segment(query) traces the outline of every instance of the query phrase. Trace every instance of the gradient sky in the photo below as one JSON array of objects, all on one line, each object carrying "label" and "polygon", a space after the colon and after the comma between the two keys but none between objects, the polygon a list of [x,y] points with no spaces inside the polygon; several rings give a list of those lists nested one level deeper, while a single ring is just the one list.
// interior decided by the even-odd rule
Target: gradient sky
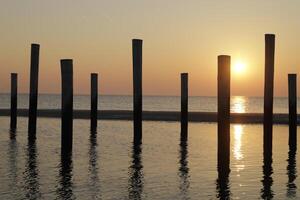
[{"label": "gradient sky", "polygon": [[[0,93],[9,92],[10,84],[10,72],[17,72],[19,76],[19,91],[27,94],[29,83],[30,43],[41,43],[40,64],[39,93],[59,93],[61,89],[59,60],[63,58],[72,58],[74,63],[74,93],[88,94],[90,90],[90,72],[98,72],[100,77],[100,93],[105,94],[132,94],[132,71],[131,38],[139,38],[144,40],[143,55],[143,90],[145,95],[180,95],[180,72],[189,72],[189,83],[190,95],[216,96],[217,58],[218,54],[227,54],[232,56],[232,63],[242,59],[247,65],[246,73],[240,75],[232,74],[231,85],[233,95],[259,96],[263,95],[264,61],[264,33],[276,33],[275,96],[287,96],[287,73],[298,73],[300,68],[300,0],[230,0],[224,1],[208,0],[61,0],[1,0],[0,15],[0,56]],[[298,80],[298,95],[300,92],[300,80]]]}]

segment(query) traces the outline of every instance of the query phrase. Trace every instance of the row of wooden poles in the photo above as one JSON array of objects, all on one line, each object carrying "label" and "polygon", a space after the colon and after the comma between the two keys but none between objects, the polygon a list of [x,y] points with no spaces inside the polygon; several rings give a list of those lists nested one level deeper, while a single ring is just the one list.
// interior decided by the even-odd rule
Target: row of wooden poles
[{"label": "row of wooden poles", "polygon": [[[230,56],[224,55],[218,56],[218,74],[217,78],[218,84],[218,157],[218,163],[224,166],[229,165],[230,149]],[[272,152],[272,136],[273,114],[273,99],[274,77],[274,63],[275,41],[275,35],[271,34],[265,34],[265,74],[264,97],[264,137],[263,142],[265,155],[270,155]],[[62,91],[61,126],[61,148],[62,152],[72,152],[73,130],[73,63],[71,59],[62,59],[61,64]],[[134,106],[133,113],[134,133],[133,142],[137,145],[142,143],[142,45],[143,41],[138,39],[132,39],[133,70],[133,102]],[[28,121],[28,136],[29,140],[35,140],[36,136],[37,105],[38,93],[39,52],[40,46],[37,44],[31,44],[31,51],[30,82],[30,91]],[[297,134],[297,105],[296,82],[296,74],[288,74],[289,117],[289,146],[296,150]],[[186,141],[188,130],[188,73],[181,73],[181,140]],[[91,130],[97,130],[98,90],[98,74],[92,72],[91,77],[91,111],[90,115],[91,121]],[[17,118],[17,73],[11,74],[11,122],[10,126],[12,130],[16,129]]]}]

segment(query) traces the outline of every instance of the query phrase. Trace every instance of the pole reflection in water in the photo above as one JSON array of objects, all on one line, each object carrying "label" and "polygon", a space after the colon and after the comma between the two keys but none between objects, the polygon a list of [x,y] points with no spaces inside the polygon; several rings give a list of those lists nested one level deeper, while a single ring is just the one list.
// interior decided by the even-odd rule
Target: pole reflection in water
[{"label": "pole reflection in water", "polygon": [[[18,194],[17,190],[18,191],[19,190],[18,185],[18,167],[17,163],[18,159],[18,147],[17,142],[15,139],[15,137],[14,137],[10,139],[8,149],[8,154],[9,172],[9,176],[11,181],[9,185],[9,187],[13,192],[14,190],[14,194]],[[13,133],[11,132],[11,134],[15,134]]]},{"label": "pole reflection in water", "polygon": [[26,195],[26,199],[40,199],[41,195],[40,191],[39,190],[40,187],[39,182],[39,170],[38,170],[36,158],[37,158],[36,145],[36,144],[35,140],[28,140],[27,153],[26,158],[27,156],[27,158],[24,175],[24,187]]},{"label": "pole reflection in water", "polygon": [[143,168],[141,156],[142,150],[141,144],[138,144],[134,145],[133,143],[132,154],[132,163],[130,167],[129,168],[129,185],[128,189],[129,195],[129,199],[140,199],[142,198],[143,186],[144,183]]},{"label": "pole reflection in water", "polygon": [[186,140],[181,140],[180,144],[180,148],[179,155],[180,153],[179,160],[179,164],[180,164],[179,168],[180,186],[179,184],[180,190],[180,192],[182,196],[182,199],[189,199],[188,194],[188,190],[190,185],[189,178],[188,158],[188,151],[187,149],[188,145]]},{"label": "pole reflection in water", "polygon": [[100,194],[100,187],[99,183],[100,181],[98,175],[98,166],[97,159],[98,161],[97,146],[97,132],[95,131],[91,131],[90,137],[90,141],[89,160],[89,171],[91,180],[92,190],[93,199],[97,199],[101,198]]},{"label": "pole reflection in water", "polygon": [[274,197],[274,193],[272,189],[273,182],[272,173],[273,175],[272,160],[272,153],[269,151],[265,152],[264,152],[263,169],[263,176],[261,181],[263,185],[262,189],[261,190],[261,198],[264,199],[271,199]]},{"label": "pole reflection in water", "polygon": [[[227,158],[221,157],[223,158],[218,158],[217,168],[218,172],[218,177],[216,181],[217,198],[220,199],[229,199],[231,198],[230,185],[229,181],[230,167],[230,161],[229,163],[230,158],[229,157]],[[220,159],[223,162],[219,162]]]},{"label": "pole reflection in water", "polygon": [[57,193],[58,199],[75,199],[74,195],[73,194],[72,172],[72,167],[73,169],[72,162],[72,154],[71,152],[67,153],[63,151],[62,152],[61,156],[61,160],[60,167],[59,176],[58,181],[59,179],[59,185],[57,189]]},{"label": "pole reflection in water", "polygon": [[297,186],[295,182],[295,181],[297,177],[296,160],[296,149],[290,149],[289,153],[288,154],[288,160],[287,173],[288,177],[287,188],[287,192],[286,196],[290,198],[292,198],[296,197]]},{"label": "pole reflection in water", "polygon": [[229,166],[218,166],[218,178],[216,182],[217,196],[218,199],[230,199],[231,194],[230,190],[230,186],[229,179],[230,170]]},{"label": "pole reflection in water", "polygon": [[10,138],[11,140],[15,140],[16,136],[16,130],[14,129],[10,129]]}]

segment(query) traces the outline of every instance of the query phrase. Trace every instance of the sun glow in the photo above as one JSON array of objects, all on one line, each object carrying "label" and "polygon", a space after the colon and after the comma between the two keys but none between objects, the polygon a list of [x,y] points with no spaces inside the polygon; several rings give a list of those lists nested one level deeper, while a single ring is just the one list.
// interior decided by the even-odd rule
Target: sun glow
[{"label": "sun glow", "polygon": [[246,64],[245,63],[241,61],[237,61],[234,65],[234,66],[233,70],[235,74],[243,74],[245,72],[246,68]]}]

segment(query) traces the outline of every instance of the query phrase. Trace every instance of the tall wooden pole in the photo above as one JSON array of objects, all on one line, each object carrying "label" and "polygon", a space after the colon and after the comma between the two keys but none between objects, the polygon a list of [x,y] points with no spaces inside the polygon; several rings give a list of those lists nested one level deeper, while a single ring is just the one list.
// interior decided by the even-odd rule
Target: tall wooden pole
[{"label": "tall wooden pole", "polygon": [[28,136],[30,140],[33,139],[33,141],[36,137],[36,131],[37,111],[38,91],[38,83],[39,63],[39,53],[40,45],[38,44],[32,44],[31,47],[31,57],[30,76],[30,88],[29,107],[29,111],[28,130]]},{"label": "tall wooden pole", "polygon": [[134,104],[134,110],[133,114],[134,124],[134,144],[138,144],[142,142],[142,45],[143,41],[139,39],[133,39],[132,42],[133,65],[133,86],[134,100],[133,98]]},{"label": "tall wooden pole", "polygon": [[188,73],[181,73],[181,140],[187,141],[188,127]]},{"label": "tall wooden pole", "polygon": [[220,172],[225,171],[229,171],[230,155],[230,64],[230,56],[224,55],[220,55],[222,56],[218,56],[218,166]]},{"label": "tall wooden pole", "polygon": [[91,130],[93,133],[96,129],[97,131],[97,119],[98,101],[98,74],[96,73],[92,73],[91,76],[91,111],[90,115],[91,119]]},{"label": "tall wooden pole", "polygon": [[297,147],[297,75],[295,74],[288,74],[288,87],[289,105],[289,143],[290,149],[296,149]]},{"label": "tall wooden pole", "polygon": [[10,112],[10,128],[13,132],[16,128],[17,124],[17,73],[11,73],[11,102],[10,107],[11,105]]},{"label": "tall wooden pole", "polygon": [[270,155],[272,154],[272,135],[273,115],[273,99],[274,77],[274,65],[275,43],[275,35],[271,34],[266,34],[265,37],[265,75],[264,96],[264,153]]},{"label": "tall wooden pole", "polygon": [[61,123],[61,148],[62,154],[67,154],[72,152],[73,130],[73,61],[70,59],[63,59],[65,60],[61,60],[61,65],[62,87],[62,102]]}]

